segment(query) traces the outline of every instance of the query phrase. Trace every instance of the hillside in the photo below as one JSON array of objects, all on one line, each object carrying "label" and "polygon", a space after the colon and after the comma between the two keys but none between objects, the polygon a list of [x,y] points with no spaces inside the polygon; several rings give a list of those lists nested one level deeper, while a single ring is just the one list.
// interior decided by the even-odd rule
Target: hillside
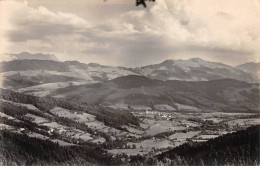
[{"label": "hillside", "polygon": [[246,72],[250,73],[255,76],[259,81],[260,77],[260,61],[259,63],[249,62],[251,63],[246,63],[238,66],[235,68],[237,68]]},{"label": "hillside", "polygon": [[[138,123],[138,119],[135,117],[130,113],[126,111],[118,111],[100,106],[99,105],[91,106],[92,105],[84,106],[80,105],[80,104],[62,99],[58,99],[47,97],[38,97],[20,93],[16,92],[10,90],[0,89],[0,112],[2,109],[3,113],[5,109],[7,112],[13,113],[10,109],[9,105],[10,107],[13,103],[14,110],[16,106],[18,108],[19,108],[19,104],[31,105],[40,111],[41,111],[41,116],[46,116],[45,113],[48,112],[48,113],[56,107],[59,107],[66,110],[70,113],[73,113],[70,111],[79,111],[96,116],[96,119],[99,121],[104,122],[109,126],[117,128],[120,128],[121,125],[126,125],[130,124],[135,125],[139,125]],[[15,111],[19,111],[18,109]],[[40,114],[38,113],[36,112],[36,114]]]},{"label": "hillside", "polygon": [[186,60],[167,60],[163,62],[158,64],[145,66],[140,68],[141,74],[151,78],[162,80],[174,80],[197,81],[204,81],[229,78],[243,81],[250,82],[254,82],[256,81],[251,74],[238,69],[231,66],[216,62],[212,62],[208,61],[198,58],[193,58]]},{"label": "hillside", "polygon": [[12,166],[17,165],[22,166],[26,165],[29,166],[33,165],[42,166],[46,165],[50,166],[55,165],[60,165],[64,166],[69,165],[75,165],[79,166],[84,165],[120,165],[119,161],[114,160],[111,155],[105,153],[102,149],[97,146],[60,146],[59,144],[46,140],[41,140],[43,139],[29,137],[23,134],[13,133],[6,131],[0,131],[0,164],[6,166]]},{"label": "hillside", "polygon": [[91,64],[86,64],[75,61],[58,62],[51,60],[15,60],[8,62],[0,62],[0,78],[2,82],[2,88],[13,89],[19,89],[23,91],[35,92],[35,95],[44,96],[50,91],[57,88],[61,88],[73,85],[87,84],[92,83],[103,82],[114,78],[131,74],[137,74],[129,69],[120,67],[114,67],[106,66],[90,63]]},{"label": "hillside", "polygon": [[123,143],[118,143],[116,140],[124,138],[125,140],[130,139],[135,135],[127,130],[130,129],[140,128],[139,119],[128,111],[124,110],[117,110],[112,108],[100,106],[82,105],[64,100],[45,97],[37,97],[19,93],[13,91],[1,89],[0,92],[0,130],[7,130],[11,133],[21,133],[33,138],[37,138],[55,143],[57,143],[62,146],[72,146],[76,145],[81,146],[89,145],[91,147],[100,146],[104,148],[117,146]]},{"label": "hillside", "polygon": [[36,70],[45,70],[61,72],[65,72],[69,70],[69,69],[68,65],[64,64],[65,63],[49,60],[13,60],[15,61],[5,62],[1,62],[0,65],[1,69],[0,71],[2,72],[17,71]]},{"label": "hillside", "polygon": [[[212,138],[214,138],[252,126],[259,124],[259,114],[253,113],[252,111],[247,113],[215,112],[202,111],[195,107],[174,102],[173,106],[165,104],[154,105],[154,110],[144,110],[140,109],[140,105],[124,105],[124,109],[118,105],[111,105],[101,104],[92,105],[85,100],[84,103],[77,103],[70,100],[60,99],[48,97],[38,97],[9,90],[0,89],[0,142],[0,165],[135,165],[139,164],[150,165],[158,165],[154,157],[156,155],[191,141],[196,142],[204,142]],[[134,90],[142,86],[154,88],[159,84],[166,88],[171,82],[155,80],[140,76],[131,76],[119,78],[107,82],[110,89],[113,84],[120,90]],[[219,85],[218,91],[228,88],[243,88],[250,87],[250,84],[233,80],[229,80],[228,85]],[[177,88],[186,90],[189,85],[185,85],[186,82],[172,81],[180,83]],[[151,97],[146,96],[131,100],[137,102],[142,101]],[[103,84],[92,84],[87,87],[99,89]],[[183,159],[177,163],[171,163],[171,165],[185,165],[188,163],[182,163]],[[199,89],[200,84],[194,85],[198,82],[193,82],[192,86],[195,86]],[[199,165],[203,165],[204,161]],[[140,81],[140,84],[135,82]]]},{"label": "hillside", "polygon": [[171,150],[163,153],[157,156],[158,160],[166,163],[169,165],[205,165],[209,166],[220,165],[245,165],[243,166],[260,165],[260,125],[252,127],[230,134],[225,135],[208,141],[204,143],[187,143]]},{"label": "hillside", "polygon": [[121,77],[102,83],[68,87],[67,88],[59,89],[52,93],[51,96],[57,96],[77,102],[86,102],[94,104],[104,103],[105,104],[116,104],[141,105],[152,106],[159,104],[167,104],[176,107],[176,103],[193,106],[203,110],[234,111],[259,111],[259,84],[252,84],[231,79],[226,79],[198,82],[176,81],[165,81],[155,80],[142,76],[128,75],[130,76]]}]

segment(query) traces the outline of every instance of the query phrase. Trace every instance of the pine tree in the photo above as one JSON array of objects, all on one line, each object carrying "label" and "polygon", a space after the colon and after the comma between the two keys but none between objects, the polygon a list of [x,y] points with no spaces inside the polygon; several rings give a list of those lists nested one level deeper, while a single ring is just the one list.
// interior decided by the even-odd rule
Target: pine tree
[{"label": "pine tree", "polygon": [[204,162],[203,159],[200,159],[199,162],[199,166],[204,166]]}]

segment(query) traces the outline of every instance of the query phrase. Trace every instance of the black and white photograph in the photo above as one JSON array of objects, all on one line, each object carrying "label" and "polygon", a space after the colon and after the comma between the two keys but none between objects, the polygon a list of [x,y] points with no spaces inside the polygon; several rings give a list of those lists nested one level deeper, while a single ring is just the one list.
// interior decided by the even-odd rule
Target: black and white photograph
[{"label": "black and white photograph", "polygon": [[260,166],[260,0],[0,0],[0,166]]}]

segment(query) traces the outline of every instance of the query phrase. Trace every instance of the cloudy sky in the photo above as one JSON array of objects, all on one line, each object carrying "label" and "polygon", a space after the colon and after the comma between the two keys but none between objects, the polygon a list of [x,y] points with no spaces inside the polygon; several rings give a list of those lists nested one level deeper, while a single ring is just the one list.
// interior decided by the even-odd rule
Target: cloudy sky
[{"label": "cloudy sky", "polygon": [[158,0],[154,3],[148,3],[148,8],[138,7],[135,6],[135,0],[27,0],[0,0],[0,53],[19,53],[24,51],[34,53],[47,53],[54,54],[61,60],[78,60],[85,63],[94,62],[109,65],[133,67],[161,62],[166,59],[186,59],[194,57],[199,57],[207,60],[218,61],[231,65],[236,65],[251,61],[260,62],[260,0]]}]

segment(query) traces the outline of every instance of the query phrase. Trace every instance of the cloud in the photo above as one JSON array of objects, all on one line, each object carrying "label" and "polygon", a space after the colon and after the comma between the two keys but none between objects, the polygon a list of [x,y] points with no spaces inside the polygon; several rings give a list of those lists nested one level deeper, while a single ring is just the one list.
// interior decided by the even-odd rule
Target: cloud
[{"label": "cloud", "polygon": [[82,30],[83,29],[90,27],[90,23],[87,22],[83,19],[73,14],[60,12],[55,13],[50,11],[46,8],[41,6],[36,9],[29,7],[26,1],[24,2],[6,1],[1,2],[1,6],[6,7],[9,11],[9,24],[13,27],[7,30],[7,37],[11,41],[16,42],[16,41],[20,42],[30,40],[42,40],[46,38],[46,37],[63,34],[72,34]]},{"label": "cloud", "polygon": [[[103,35],[100,39],[100,43],[107,43],[111,37],[113,38],[112,42],[122,57],[121,59],[123,64],[132,66],[137,65],[148,64],[171,58],[175,59],[195,57],[200,57],[230,64],[237,64],[245,62],[248,60],[256,60],[259,56],[260,52],[257,46],[260,44],[259,33],[260,27],[259,14],[251,8],[251,3],[238,0],[230,2],[222,1],[199,1],[189,1],[167,0],[163,1],[158,0],[156,4],[148,10],[138,11],[130,11],[120,15],[117,19],[113,19],[113,22],[109,23],[100,30]],[[232,10],[239,7],[242,3],[246,9],[238,10]]]},{"label": "cloud", "polygon": [[[64,60],[73,60],[78,59],[83,62],[98,62],[102,64],[115,65],[132,66],[132,67],[159,62],[165,59],[187,59],[193,57],[201,57],[205,59],[227,63],[234,65],[248,61],[259,61],[260,51],[259,47],[260,41],[260,14],[254,6],[253,1],[235,0],[226,1],[226,0],[158,0],[154,4],[150,4],[148,9],[143,9],[137,8],[134,10],[124,10],[124,12],[116,8],[122,5],[119,1],[115,0],[107,5],[112,4],[104,13],[100,12],[104,17],[109,19],[90,21],[86,18],[79,17],[76,13],[53,11],[44,6],[30,7],[27,2],[7,1],[0,1],[1,5],[9,10],[7,23],[4,31],[6,40],[10,44],[5,47],[12,51],[22,52],[25,51],[49,53],[54,53]],[[123,5],[135,5],[128,1]],[[82,9],[78,6],[79,13],[83,13]],[[94,7],[90,5],[89,10],[92,11]],[[115,16],[116,10],[120,11]],[[111,10],[111,16],[107,10]],[[84,10],[89,9],[84,6]]]}]

